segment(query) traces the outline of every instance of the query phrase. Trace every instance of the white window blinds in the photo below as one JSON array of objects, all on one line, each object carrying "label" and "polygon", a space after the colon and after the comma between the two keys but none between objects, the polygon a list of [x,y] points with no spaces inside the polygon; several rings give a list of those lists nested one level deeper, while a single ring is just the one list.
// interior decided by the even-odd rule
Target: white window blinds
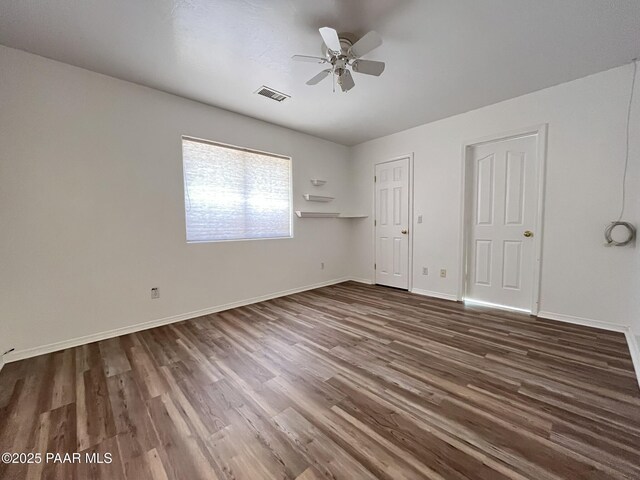
[{"label": "white window blinds", "polygon": [[187,242],[199,242],[246,239],[291,237],[291,158],[284,157],[183,137],[183,166],[185,190],[185,207]]}]

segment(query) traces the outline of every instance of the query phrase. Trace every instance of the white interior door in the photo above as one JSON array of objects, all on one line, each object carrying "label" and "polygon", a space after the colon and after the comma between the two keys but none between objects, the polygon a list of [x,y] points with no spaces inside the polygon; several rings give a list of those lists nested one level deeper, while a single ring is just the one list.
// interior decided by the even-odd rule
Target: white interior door
[{"label": "white interior door", "polygon": [[471,163],[467,164],[473,171],[471,185],[467,184],[470,200],[467,204],[470,208],[467,218],[468,226],[466,299],[484,302],[531,311],[533,306],[534,275],[536,266],[535,234],[538,203],[537,172],[538,167],[537,134],[482,144],[470,148],[469,156]]},{"label": "white interior door", "polygon": [[384,163],[377,164],[375,168],[375,241],[376,245],[375,278],[377,284],[405,289],[409,288],[409,157]]}]

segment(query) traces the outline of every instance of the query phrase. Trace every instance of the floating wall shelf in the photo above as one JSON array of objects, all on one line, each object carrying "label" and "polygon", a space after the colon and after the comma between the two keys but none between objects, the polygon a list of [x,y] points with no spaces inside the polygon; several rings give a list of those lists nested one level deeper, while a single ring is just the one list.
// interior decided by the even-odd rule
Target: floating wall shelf
[{"label": "floating wall shelf", "polygon": [[356,219],[367,218],[369,215],[347,214],[342,214],[335,212],[299,211],[295,211],[296,215],[301,218],[331,218],[352,219]]},{"label": "floating wall shelf", "polygon": [[335,198],[334,197],[309,194],[303,194],[304,198],[308,201],[321,202],[327,202],[331,201]]},{"label": "floating wall shelf", "polygon": [[295,211],[296,215],[301,218],[334,218],[339,217],[340,213],[330,212],[320,212],[300,211]]}]

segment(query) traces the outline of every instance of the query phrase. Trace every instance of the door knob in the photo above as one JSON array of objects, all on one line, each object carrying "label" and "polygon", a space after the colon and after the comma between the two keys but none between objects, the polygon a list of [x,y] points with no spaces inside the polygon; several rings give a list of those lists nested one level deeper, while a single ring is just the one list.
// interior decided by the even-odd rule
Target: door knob
[{"label": "door knob", "polygon": [[408,230],[406,229],[404,229],[402,230],[401,231],[402,234],[407,234],[408,232]]},{"label": "door knob", "polygon": [[527,230],[522,234],[525,235],[523,236],[528,238],[533,236],[533,232],[528,230]]}]

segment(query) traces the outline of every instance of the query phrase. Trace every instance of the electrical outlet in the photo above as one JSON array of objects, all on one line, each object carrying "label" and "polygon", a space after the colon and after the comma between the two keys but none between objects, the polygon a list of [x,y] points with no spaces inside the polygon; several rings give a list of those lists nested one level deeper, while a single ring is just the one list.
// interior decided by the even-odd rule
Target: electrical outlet
[{"label": "electrical outlet", "polygon": [[447,273],[446,269],[441,269],[440,272],[440,277],[445,278]]},{"label": "electrical outlet", "polygon": [[323,262],[321,262],[321,270],[324,270],[325,266],[325,263]]},{"label": "electrical outlet", "polygon": [[151,299],[159,299],[160,297],[159,287],[153,287],[151,290]]},{"label": "electrical outlet", "polygon": [[422,272],[423,275],[428,275],[428,269],[427,267],[423,267]]},{"label": "electrical outlet", "polygon": [[418,215],[417,219],[417,223],[421,224],[423,221],[423,217],[422,215]]}]

